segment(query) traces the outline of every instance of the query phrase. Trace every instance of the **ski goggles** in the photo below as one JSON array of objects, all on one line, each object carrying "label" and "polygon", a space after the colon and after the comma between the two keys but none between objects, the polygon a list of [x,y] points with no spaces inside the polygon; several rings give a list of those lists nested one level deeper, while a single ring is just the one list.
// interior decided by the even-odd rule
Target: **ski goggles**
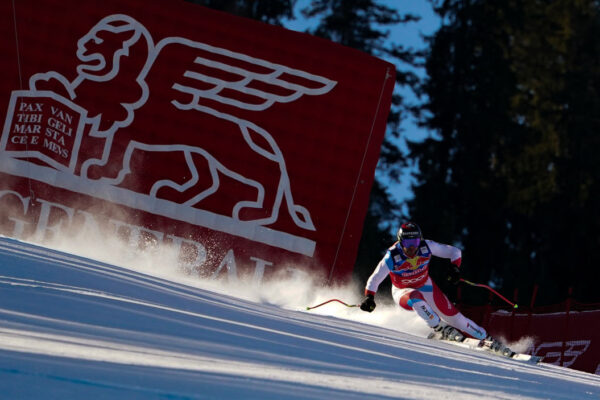
[{"label": "ski goggles", "polygon": [[421,239],[419,238],[410,238],[408,239],[402,239],[401,242],[401,246],[404,248],[408,248],[413,247],[417,248],[419,246]]}]

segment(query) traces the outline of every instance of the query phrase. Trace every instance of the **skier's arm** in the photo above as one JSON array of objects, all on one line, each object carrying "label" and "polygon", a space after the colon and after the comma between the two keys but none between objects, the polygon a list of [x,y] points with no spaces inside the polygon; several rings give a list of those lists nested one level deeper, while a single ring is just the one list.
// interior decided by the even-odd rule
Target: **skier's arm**
[{"label": "skier's arm", "polygon": [[448,269],[446,278],[448,282],[455,285],[459,283],[460,279],[460,272],[459,268],[461,264],[461,260],[462,254],[461,250],[456,247],[444,244],[441,244],[431,240],[425,240],[430,249],[433,255],[438,257],[445,258],[449,259],[452,264],[452,266]]},{"label": "skier's arm", "polygon": [[385,278],[388,274],[390,270],[387,263],[392,261],[389,250],[381,261],[380,261],[368,280],[365,289],[365,298],[361,304],[360,309],[364,311],[371,312],[375,309],[376,305],[374,298],[376,292],[380,284]]},{"label": "skier's arm", "polygon": [[384,257],[379,263],[369,278],[366,284],[365,291],[365,296],[371,295],[375,295],[379,286],[383,280],[387,277],[390,271],[389,263],[393,263],[391,259],[391,255],[389,250]]},{"label": "skier's arm", "polygon": [[436,242],[432,240],[425,240],[430,249],[433,256],[449,259],[451,263],[455,265],[456,267],[460,267],[461,263],[462,252],[459,248],[449,245]]}]

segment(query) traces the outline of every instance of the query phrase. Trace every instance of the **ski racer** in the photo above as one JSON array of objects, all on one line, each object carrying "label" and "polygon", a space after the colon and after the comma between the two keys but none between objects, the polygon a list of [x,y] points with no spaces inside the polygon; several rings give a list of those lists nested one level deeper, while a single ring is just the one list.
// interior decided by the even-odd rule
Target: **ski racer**
[{"label": "ski racer", "polygon": [[414,311],[436,332],[441,333],[442,337],[450,340],[461,341],[465,339],[464,333],[476,339],[485,340],[492,350],[502,352],[511,350],[487,334],[486,330],[469,319],[459,312],[429,276],[429,262],[433,256],[449,259],[452,265],[448,275],[448,281],[456,285],[460,281],[461,250],[453,246],[438,243],[432,240],[424,240],[419,226],[411,221],[402,224],[398,231],[397,236],[398,241],[389,248],[366,283],[365,293],[366,297],[360,306],[361,310],[371,312],[376,308],[374,297],[381,282],[389,275],[392,281],[392,295],[396,304],[405,309]]}]

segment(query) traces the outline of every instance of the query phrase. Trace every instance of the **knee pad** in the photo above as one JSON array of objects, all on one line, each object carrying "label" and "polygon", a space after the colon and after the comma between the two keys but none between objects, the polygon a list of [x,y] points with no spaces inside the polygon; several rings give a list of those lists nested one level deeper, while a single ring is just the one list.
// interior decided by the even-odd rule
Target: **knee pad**
[{"label": "knee pad", "polygon": [[406,293],[401,296],[399,303],[402,308],[409,310],[413,310],[413,306],[416,302],[425,300],[423,296],[419,291],[415,290],[411,290],[411,291]]}]

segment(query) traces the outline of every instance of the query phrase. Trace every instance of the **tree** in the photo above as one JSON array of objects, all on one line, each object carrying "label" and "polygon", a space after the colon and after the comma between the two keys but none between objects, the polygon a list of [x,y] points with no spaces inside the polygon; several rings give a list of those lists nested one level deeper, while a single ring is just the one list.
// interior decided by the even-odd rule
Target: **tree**
[{"label": "tree", "polygon": [[282,26],[285,19],[293,19],[294,15],[293,8],[294,10],[295,0],[187,0],[193,3],[243,17],[257,20],[274,25]]},{"label": "tree", "polygon": [[[464,273],[473,280],[490,281],[506,294],[519,293],[518,301],[528,303],[535,283],[540,286],[538,305],[562,301],[572,286],[578,299],[589,301],[600,299],[588,282],[597,281],[599,256],[592,250],[598,246],[598,235],[589,235],[600,227],[597,208],[593,204],[599,188],[592,177],[599,173],[599,164],[590,151],[598,145],[595,110],[600,100],[598,93],[600,54],[596,40],[599,26],[598,3],[593,1],[521,1],[499,2],[446,0],[437,2],[437,10],[445,25],[433,36],[427,62],[428,79],[422,87],[429,99],[424,109],[429,117],[422,120],[423,125],[436,133],[438,137],[410,144],[410,157],[417,161],[420,169],[414,199],[409,206],[411,215],[440,237],[461,245],[465,253]],[[576,267],[577,274],[564,272]]]}]

